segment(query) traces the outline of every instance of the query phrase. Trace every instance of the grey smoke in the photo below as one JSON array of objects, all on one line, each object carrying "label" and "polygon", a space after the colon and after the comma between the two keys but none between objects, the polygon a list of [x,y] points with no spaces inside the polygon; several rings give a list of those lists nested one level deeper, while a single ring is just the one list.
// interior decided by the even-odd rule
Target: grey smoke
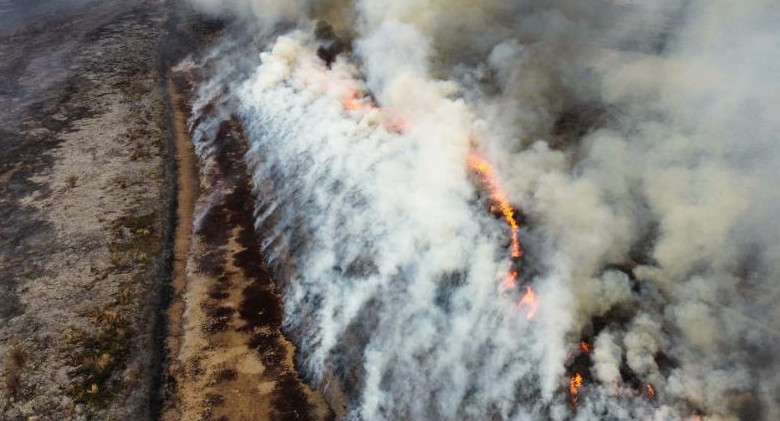
[{"label": "grey smoke", "polygon": [[[207,11],[242,15],[261,27],[297,22],[299,29],[270,42],[256,69],[244,77],[216,78],[213,84],[229,86],[253,143],[249,157],[258,185],[259,228],[275,233],[268,239],[269,258],[293,264],[286,295],[286,325],[298,337],[309,376],[324,384],[328,375],[354,376],[349,415],[355,419],[637,419],[780,420],[780,376],[776,349],[780,343],[780,224],[780,194],[774,184],[780,177],[780,4],[771,0],[626,2],[592,1],[429,1],[281,2],[192,0]],[[501,281],[508,268],[505,224],[489,216],[465,164],[472,146],[492,161],[513,203],[529,217],[522,239],[528,251],[526,282],[534,286],[540,298],[539,314],[529,322],[516,304],[522,291],[503,291]],[[566,362],[582,336],[593,335],[597,319],[608,325],[594,338],[593,379],[583,389],[577,410],[567,404]],[[354,37],[352,56],[342,55],[329,70],[319,58],[309,28],[321,13],[343,16],[337,27]],[[352,89],[371,94],[385,110],[344,111],[342,98]],[[621,382],[625,369],[658,392],[652,400]],[[384,128],[386,118],[405,120],[403,134]],[[631,266],[631,277],[613,268]],[[569,127],[586,127],[586,132],[567,133]]]}]

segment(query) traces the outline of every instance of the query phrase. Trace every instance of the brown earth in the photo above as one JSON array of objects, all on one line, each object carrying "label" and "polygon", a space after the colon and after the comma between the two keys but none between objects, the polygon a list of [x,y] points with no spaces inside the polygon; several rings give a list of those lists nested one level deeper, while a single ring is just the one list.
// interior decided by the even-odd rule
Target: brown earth
[{"label": "brown earth", "polygon": [[[294,348],[281,331],[282,316],[281,299],[260,250],[260,239],[254,228],[252,184],[243,158],[247,148],[247,142],[237,119],[222,122],[216,136],[220,148],[200,163],[199,186],[191,189],[200,193],[195,209],[191,235],[180,224],[177,228],[176,276],[183,276],[182,281],[176,281],[179,302],[184,307],[172,306],[171,321],[182,323],[181,328],[171,328],[169,341],[171,360],[164,420],[321,420],[333,418],[322,398],[298,378],[294,363]],[[171,98],[177,98],[176,109],[190,110],[187,100],[192,90],[187,71],[174,72]],[[186,136],[184,117],[189,114],[177,113],[177,136]],[[187,250],[186,259],[179,270],[178,252]],[[180,155],[180,163],[185,165],[188,160]],[[185,156],[193,151],[187,148]]]}]

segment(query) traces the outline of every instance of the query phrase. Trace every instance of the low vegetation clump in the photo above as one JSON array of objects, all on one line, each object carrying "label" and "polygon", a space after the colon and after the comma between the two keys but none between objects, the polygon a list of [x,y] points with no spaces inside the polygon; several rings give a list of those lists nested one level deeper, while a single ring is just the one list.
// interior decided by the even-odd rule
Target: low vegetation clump
[{"label": "low vegetation clump", "polygon": [[21,385],[22,377],[22,373],[27,360],[27,355],[21,345],[17,343],[10,347],[6,354],[4,362],[4,388],[7,396],[16,396],[18,393]]},{"label": "low vegetation clump", "polygon": [[138,287],[147,279],[151,257],[160,252],[160,236],[155,228],[156,216],[154,212],[148,213],[132,211],[112,221],[108,227],[108,246],[112,266],[105,272],[132,273],[130,279],[121,283],[113,301],[106,304],[86,308],[79,311],[79,315],[86,319],[88,326],[68,331],[64,338],[74,350],[67,363],[72,367],[69,395],[77,402],[84,405],[92,411],[102,411],[131,388],[141,374],[129,366],[134,336],[134,328],[130,317],[137,305],[139,297]]},{"label": "low vegetation clump", "polygon": [[66,338],[80,349],[71,362],[72,366],[76,367],[75,380],[71,385],[71,394],[75,400],[86,405],[93,410],[105,409],[116,394],[122,393],[123,385],[121,374],[125,367],[132,335],[132,330],[129,323],[121,313],[107,306],[103,308],[93,308],[83,312],[93,327],[88,331],[71,331]]},{"label": "low vegetation clump", "polygon": [[75,188],[77,184],[79,178],[78,175],[74,174],[75,173],[71,173],[67,175],[66,179],[66,183],[69,188]]},{"label": "low vegetation clump", "polygon": [[154,227],[155,213],[139,215],[124,215],[111,223],[111,239],[109,247],[111,263],[115,268],[124,269],[137,265],[144,267],[148,264],[150,257],[159,252],[159,238],[155,234]]}]

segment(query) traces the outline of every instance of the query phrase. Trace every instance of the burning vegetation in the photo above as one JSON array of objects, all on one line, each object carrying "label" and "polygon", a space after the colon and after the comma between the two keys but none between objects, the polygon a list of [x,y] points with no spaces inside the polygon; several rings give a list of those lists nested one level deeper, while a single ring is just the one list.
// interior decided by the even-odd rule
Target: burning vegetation
[{"label": "burning vegetation", "polygon": [[[500,215],[509,227],[510,233],[510,255],[515,267],[523,255],[523,251],[519,236],[520,227],[517,221],[516,213],[500,183],[493,167],[487,160],[472,149],[469,154],[467,163],[470,170],[474,172],[479,182],[489,192],[490,212]],[[347,91],[342,101],[343,109],[352,112],[362,111],[364,112],[371,111],[379,113],[382,119],[384,129],[398,133],[403,133],[406,123],[399,119],[393,120],[386,116],[389,112],[377,106],[370,100],[356,89],[352,88]],[[525,286],[525,292],[517,307],[525,308],[528,320],[532,319],[536,313],[538,304],[536,294],[531,286]],[[513,266],[503,281],[503,285],[508,288],[516,288],[518,272]]]},{"label": "burning vegetation", "polygon": [[502,187],[492,166],[487,160],[474,151],[470,151],[468,158],[469,167],[478,175],[480,180],[486,187],[490,193],[491,207],[491,211],[500,213],[509,227],[510,231],[511,257],[515,259],[522,258],[523,252],[519,237],[519,226],[515,216],[515,211],[510,203],[506,193]]},{"label": "burning vegetation", "polygon": [[[247,158],[256,185],[257,226],[269,235],[263,249],[285,286],[285,325],[294,335],[304,370],[321,388],[337,379],[344,419],[572,419],[769,420],[777,418],[778,381],[742,352],[748,347],[774,368],[772,329],[750,322],[760,314],[746,302],[775,315],[778,291],[766,282],[775,272],[775,241],[759,233],[777,201],[756,196],[749,186],[768,186],[776,167],[768,155],[756,155],[733,137],[736,129],[763,139],[775,123],[740,115],[738,104],[771,104],[770,98],[746,81],[744,92],[714,82],[741,74],[711,41],[729,42],[707,30],[731,19],[725,1],[693,1],[686,10],[669,5],[577,4],[529,1],[521,8],[498,2],[427,3],[418,7],[368,0],[334,3],[333,10],[344,12],[333,27],[298,18],[322,7],[279,9],[279,20],[296,28],[274,36],[254,67],[236,80],[213,80],[229,86],[251,142]],[[761,1],[741,11],[746,19],[771,32],[757,11],[769,7]],[[751,62],[750,69],[763,76],[767,63]],[[656,27],[640,26],[649,21],[664,23]],[[742,167],[749,160],[760,169]]]}]

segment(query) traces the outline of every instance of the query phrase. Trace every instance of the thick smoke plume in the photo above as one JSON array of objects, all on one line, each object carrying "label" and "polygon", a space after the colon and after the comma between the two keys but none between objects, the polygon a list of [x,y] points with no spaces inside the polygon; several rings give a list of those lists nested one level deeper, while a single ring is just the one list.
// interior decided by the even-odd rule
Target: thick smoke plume
[{"label": "thick smoke plume", "polygon": [[[775,0],[610,1],[388,0],[322,1],[192,0],[208,12],[239,15],[245,27],[258,36],[254,44],[235,34],[204,61],[218,71],[202,88],[201,106],[215,100],[240,114],[253,144],[247,159],[254,171],[258,204],[257,227],[266,234],[266,252],[286,281],[286,325],[299,342],[304,370],[322,388],[344,388],[350,420],[780,420],[780,193],[775,184],[780,178],[780,6]],[[511,203],[522,215],[523,259],[509,258],[507,223],[491,214],[489,195],[468,164],[472,152],[490,161]],[[520,302],[527,287],[536,293],[538,310],[532,317]],[[207,151],[209,120],[202,119],[196,140]],[[244,54],[259,43],[264,51],[255,62]],[[502,282],[509,270],[519,272],[515,283]]]}]

